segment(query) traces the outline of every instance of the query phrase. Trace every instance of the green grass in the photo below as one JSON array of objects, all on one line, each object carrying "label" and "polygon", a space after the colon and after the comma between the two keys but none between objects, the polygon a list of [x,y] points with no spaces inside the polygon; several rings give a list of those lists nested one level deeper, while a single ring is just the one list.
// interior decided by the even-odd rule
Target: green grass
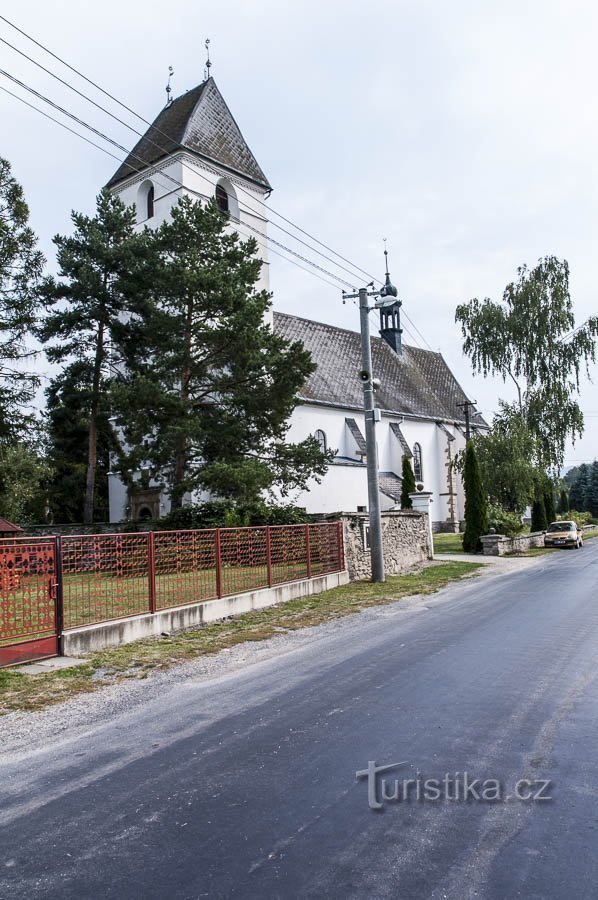
[{"label": "green grass", "polygon": [[433,539],[434,553],[463,553],[462,541],[463,537],[462,533],[438,533],[433,535]]},{"label": "green grass", "polygon": [[281,633],[312,626],[358,612],[369,607],[394,602],[408,595],[433,593],[451,581],[475,574],[482,564],[459,561],[430,564],[413,573],[390,577],[382,584],[355,582],[319,594],[243,615],[172,636],[143,640],[90,655],[85,665],[33,677],[17,670],[0,670],[0,715],[17,709],[30,710],[40,709],[79,694],[92,692],[106,685],[132,678],[145,678],[151,671],[167,669],[174,665],[248,641],[260,641]]}]

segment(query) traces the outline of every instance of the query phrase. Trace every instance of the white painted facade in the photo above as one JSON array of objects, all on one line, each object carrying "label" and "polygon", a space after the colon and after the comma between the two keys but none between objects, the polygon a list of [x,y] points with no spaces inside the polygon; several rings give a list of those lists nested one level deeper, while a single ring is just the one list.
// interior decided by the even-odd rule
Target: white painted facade
[{"label": "white painted facade", "polygon": [[[290,442],[299,442],[319,430],[324,432],[328,449],[336,450],[336,458],[319,485],[314,478],[306,491],[293,493],[290,500],[311,513],[331,513],[339,511],[358,511],[359,507],[368,508],[367,467],[345,422],[347,416],[355,419],[363,435],[365,431],[364,411],[304,402],[296,408],[291,418],[288,436]],[[452,481],[452,499],[449,492],[448,446],[452,457],[465,448],[465,435],[452,423],[442,423],[454,438],[452,442],[435,421],[387,414],[383,412],[381,420],[376,426],[379,471],[401,474],[403,453],[400,443],[390,427],[393,422],[398,424],[411,450],[417,443],[421,446],[422,482],[425,490],[432,493],[431,519],[437,529],[464,519],[464,495],[461,479],[453,472]],[[380,497],[382,509],[392,509],[397,503],[381,491]]]}]

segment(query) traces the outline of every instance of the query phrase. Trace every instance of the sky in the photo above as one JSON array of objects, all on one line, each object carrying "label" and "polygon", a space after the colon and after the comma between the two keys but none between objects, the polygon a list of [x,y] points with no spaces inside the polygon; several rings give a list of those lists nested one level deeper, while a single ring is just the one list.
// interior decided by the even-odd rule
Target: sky
[{"label": "sky", "polygon": [[[474,297],[498,299],[521,265],[550,254],[569,261],[576,324],[598,313],[593,260],[598,236],[598,104],[594,101],[598,74],[598,6],[590,0],[454,0],[450,4],[437,0],[294,0],[169,0],[168,4],[85,0],[24,1],[0,13],[151,122],[164,105],[168,66],[174,66],[173,93],[176,97],[203,80],[206,37],[210,37],[211,73],[273,188],[270,206],[358,266],[382,278],[384,238],[387,242],[391,273],[409,320],[403,319],[405,343],[440,350],[467,394],[490,421],[500,399],[514,400],[513,386],[475,375],[461,350],[462,338],[453,316],[457,305]],[[96,194],[118,166],[116,161],[0,91],[0,155],[8,158],[30,206],[31,222],[52,270],[54,263],[53,235],[69,233],[71,209],[93,214]],[[278,256],[270,257],[274,309],[358,330],[360,317],[354,304],[341,302],[341,285],[331,286]],[[0,42],[0,66],[129,149],[138,138]],[[583,378],[580,402],[587,422],[584,437],[566,450],[566,466],[598,457],[598,399],[596,385]],[[145,127],[71,74],[0,19],[0,35],[139,129]],[[342,277],[345,273],[271,228],[270,234]],[[0,75],[0,84],[62,119],[59,115]]]}]

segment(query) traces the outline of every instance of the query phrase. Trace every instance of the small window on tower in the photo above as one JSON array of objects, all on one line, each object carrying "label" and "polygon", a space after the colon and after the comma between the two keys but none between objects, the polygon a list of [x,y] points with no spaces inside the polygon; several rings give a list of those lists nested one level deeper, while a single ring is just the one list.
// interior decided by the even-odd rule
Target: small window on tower
[{"label": "small window on tower", "polygon": [[147,196],[147,218],[150,219],[154,216],[154,187],[155,186],[151,185],[148,191]]},{"label": "small window on tower", "polygon": [[227,216],[229,215],[229,197],[227,192],[221,184],[217,184],[215,194],[217,204],[219,209],[221,213]]}]

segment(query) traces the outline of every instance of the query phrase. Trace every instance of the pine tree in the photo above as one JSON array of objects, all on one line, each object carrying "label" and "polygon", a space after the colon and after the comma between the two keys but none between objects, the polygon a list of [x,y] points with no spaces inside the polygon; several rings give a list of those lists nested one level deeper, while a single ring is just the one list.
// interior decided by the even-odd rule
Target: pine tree
[{"label": "pine tree", "polygon": [[412,501],[409,494],[415,492],[416,486],[415,478],[410,458],[404,454],[402,462],[402,477],[401,500],[401,509],[412,509]]},{"label": "pine tree", "polygon": [[591,467],[588,496],[589,500],[589,510],[593,517],[598,517],[598,460],[595,459]]},{"label": "pine tree", "polygon": [[564,488],[560,490],[559,507],[559,515],[565,515],[569,510],[569,495],[566,489]]},{"label": "pine tree", "polygon": [[588,511],[590,507],[589,500],[589,494],[591,474],[591,468],[588,464],[584,463],[578,467],[575,479],[571,486],[569,497],[569,504],[570,510],[574,510],[579,512]]},{"label": "pine tree", "polygon": [[29,417],[25,410],[32,400],[40,379],[30,370],[35,353],[29,340],[37,322],[38,302],[37,290],[44,263],[43,255],[37,248],[36,236],[28,225],[29,212],[21,187],[12,176],[10,164],[0,157],[0,441],[13,441],[20,438]]},{"label": "pine tree", "polygon": [[58,249],[59,279],[47,279],[44,293],[49,312],[41,327],[41,338],[47,344],[46,355],[51,362],[68,363],[84,360],[91,368],[89,402],[85,435],[86,457],[85,493],[83,509],[83,522],[92,523],[94,516],[94,502],[98,449],[98,423],[101,413],[102,398],[109,386],[109,364],[117,361],[109,356],[110,339],[116,329],[124,328],[123,317],[143,287],[145,277],[151,280],[151,259],[145,251],[149,245],[144,234],[134,234],[135,212],[106,189],[98,195],[96,214],[93,218],[77,213],[71,214],[75,230],[72,237],[57,236],[53,239]]},{"label": "pine tree", "polygon": [[487,533],[488,527],[488,516],[487,499],[482,481],[480,469],[473,441],[469,441],[465,451],[464,474],[465,504],[465,530],[463,538],[463,548],[465,552],[476,553],[482,549],[481,536]]},{"label": "pine tree", "polygon": [[[72,363],[53,379],[46,391],[47,406],[46,411],[48,450],[48,459],[53,471],[49,487],[49,503],[54,522],[61,523],[82,522],[84,513],[88,451],[88,436],[93,384],[93,361],[82,359]],[[108,521],[108,477],[110,450],[116,447],[109,420],[108,395],[101,393],[97,419],[97,462],[94,498],[94,521]]]},{"label": "pine tree", "polygon": [[324,474],[331,454],[323,454],[315,437],[293,445],[286,441],[288,421],[304,381],[313,370],[311,358],[301,344],[287,342],[262,321],[271,304],[270,295],[256,289],[262,263],[256,255],[257,243],[252,239],[243,243],[214,204],[203,205],[184,197],[172,211],[172,218],[157,230],[152,238],[160,254],[161,266],[156,273],[151,301],[140,310],[134,324],[121,335],[120,346],[127,368],[112,394],[123,437],[119,466],[132,486],[137,471],[144,469],[148,480],[168,488],[173,510],[182,506],[185,494],[203,488],[220,497],[245,502],[276,486],[283,495],[296,488],[304,488],[311,477]]}]

